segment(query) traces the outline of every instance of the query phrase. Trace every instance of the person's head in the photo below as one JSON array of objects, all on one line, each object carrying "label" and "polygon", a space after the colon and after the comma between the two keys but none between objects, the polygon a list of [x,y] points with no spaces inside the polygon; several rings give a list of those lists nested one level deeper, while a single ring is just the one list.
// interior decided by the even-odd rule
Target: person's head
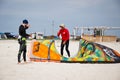
[{"label": "person's head", "polygon": [[28,24],[28,20],[24,19],[23,21],[23,25],[28,28],[30,25]]},{"label": "person's head", "polygon": [[60,24],[59,28],[60,27],[62,29],[66,28],[65,27],[65,25],[64,24]]},{"label": "person's head", "polygon": [[23,22],[23,24],[28,24],[28,20],[24,19]]}]

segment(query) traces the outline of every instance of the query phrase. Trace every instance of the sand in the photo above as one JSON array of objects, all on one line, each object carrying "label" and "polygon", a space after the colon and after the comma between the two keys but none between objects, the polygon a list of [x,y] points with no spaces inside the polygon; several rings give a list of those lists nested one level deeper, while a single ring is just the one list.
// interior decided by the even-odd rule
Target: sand
[{"label": "sand", "polygon": [[[94,63],[96,64],[86,63],[88,64],[82,63],[63,63],[45,62],[29,62],[29,58],[27,64],[17,64],[17,57],[19,46],[16,40],[0,40],[0,80],[120,80],[120,63],[110,64],[102,64]],[[72,54],[73,53],[77,53],[78,45],[79,42],[75,42],[74,41],[70,42],[70,49],[72,56],[75,56],[75,54]],[[113,48],[119,52],[120,52],[120,43],[113,42],[111,43],[103,42],[100,44],[104,44],[105,45]],[[58,49],[60,48],[59,44],[60,44],[60,41],[57,41],[58,43],[56,43],[56,48]],[[30,41],[28,41],[28,48],[30,44]],[[67,54],[64,54],[64,56],[67,56]],[[76,47],[74,46],[72,45],[76,45]]]}]

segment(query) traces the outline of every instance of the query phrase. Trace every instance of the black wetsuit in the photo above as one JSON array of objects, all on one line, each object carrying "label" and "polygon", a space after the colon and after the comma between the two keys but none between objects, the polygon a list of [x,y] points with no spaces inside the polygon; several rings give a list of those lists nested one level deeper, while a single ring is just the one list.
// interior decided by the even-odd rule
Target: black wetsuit
[{"label": "black wetsuit", "polygon": [[69,40],[66,41],[65,44],[63,44],[64,40],[62,40],[61,45],[61,55],[63,56],[64,45],[65,46],[67,47],[65,48],[67,52],[68,56],[69,57],[70,57],[70,53],[68,49],[69,45]]},{"label": "black wetsuit", "polygon": [[23,59],[25,63],[26,61],[26,50],[27,52],[26,45],[26,38],[29,36],[26,32],[27,27],[25,27],[22,25],[20,25],[19,30],[19,34],[21,37],[22,38],[18,39],[20,45],[18,55],[18,62],[21,62],[21,60],[20,60],[22,52],[23,52]]}]

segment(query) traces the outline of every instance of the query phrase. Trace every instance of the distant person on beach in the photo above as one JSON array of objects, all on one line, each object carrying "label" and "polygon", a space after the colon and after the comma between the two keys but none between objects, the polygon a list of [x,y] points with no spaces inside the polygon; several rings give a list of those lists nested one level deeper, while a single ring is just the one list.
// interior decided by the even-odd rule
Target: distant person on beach
[{"label": "distant person on beach", "polygon": [[70,57],[70,53],[68,49],[69,45],[69,36],[70,36],[69,32],[67,28],[66,29],[64,24],[61,24],[59,27],[61,28],[58,33],[57,35],[59,38],[60,34],[62,38],[61,47],[61,51],[60,49],[62,57],[63,55],[64,46],[66,46],[66,50],[68,55],[68,57]]},{"label": "distant person on beach", "polygon": [[23,52],[23,59],[26,64],[26,53],[27,49],[26,44],[26,39],[30,36],[32,36],[26,33],[26,28],[27,30],[30,26],[28,23],[28,19],[27,21],[26,19],[22,21],[24,22],[20,25],[19,30],[19,36],[18,41],[20,45],[18,55],[18,65],[21,61],[21,55]]},{"label": "distant person on beach", "polygon": [[96,37],[97,31],[96,27],[95,29],[94,27],[94,37]]}]

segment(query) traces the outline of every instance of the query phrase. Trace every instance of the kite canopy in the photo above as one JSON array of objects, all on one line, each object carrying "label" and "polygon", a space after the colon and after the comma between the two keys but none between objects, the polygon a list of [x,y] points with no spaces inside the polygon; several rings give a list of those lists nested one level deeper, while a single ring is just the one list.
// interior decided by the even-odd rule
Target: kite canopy
[{"label": "kite canopy", "polygon": [[56,49],[55,45],[55,41],[53,40],[43,40],[42,42],[35,40],[32,41],[30,50],[29,51],[29,57],[31,61],[47,61],[62,62],[71,62],[69,63],[73,62],[71,63],[82,62],[114,62],[112,63],[120,62],[120,54],[116,51],[112,49],[102,45],[95,43],[87,41],[83,39],[81,39],[79,43],[80,47],[79,45],[79,50],[77,54],[78,55],[72,58],[68,58],[60,55],[60,54]]}]

